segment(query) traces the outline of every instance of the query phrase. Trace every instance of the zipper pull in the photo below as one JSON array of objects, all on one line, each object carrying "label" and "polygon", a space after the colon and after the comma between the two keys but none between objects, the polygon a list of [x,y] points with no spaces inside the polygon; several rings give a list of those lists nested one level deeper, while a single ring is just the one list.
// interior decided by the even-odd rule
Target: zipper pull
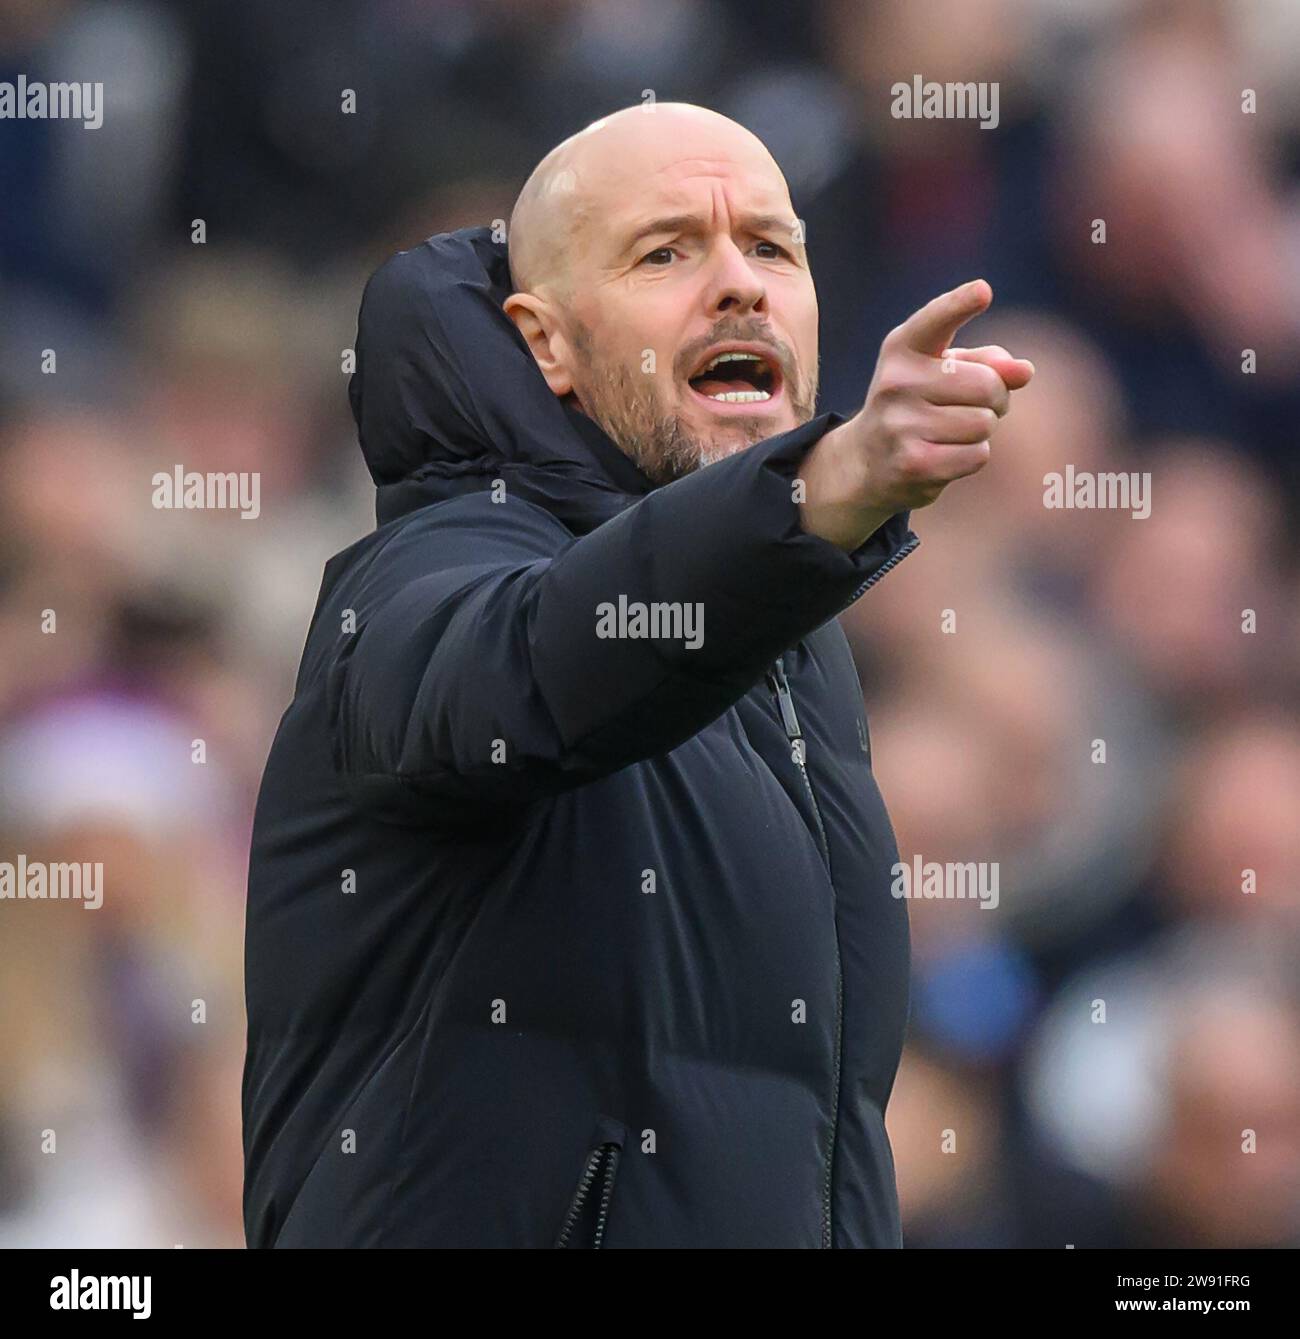
[{"label": "zipper pull", "polygon": [[769,676],[777,695],[778,705],[783,725],[791,742],[802,741],[802,734],[783,664],[783,657],[778,657]]}]

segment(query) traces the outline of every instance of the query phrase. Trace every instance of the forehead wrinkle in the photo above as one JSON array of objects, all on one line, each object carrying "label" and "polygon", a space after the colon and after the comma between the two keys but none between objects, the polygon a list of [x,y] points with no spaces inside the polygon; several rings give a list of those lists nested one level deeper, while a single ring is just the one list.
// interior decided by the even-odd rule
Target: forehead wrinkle
[{"label": "forehead wrinkle", "polygon": [[744,166],[739,158],[722,156],[714,158],[697,157],[675,160],[662,166],[658,171],[665,172],[680,170],[687,176],[709,176],[718,175],[720,169],[734,168]]}]

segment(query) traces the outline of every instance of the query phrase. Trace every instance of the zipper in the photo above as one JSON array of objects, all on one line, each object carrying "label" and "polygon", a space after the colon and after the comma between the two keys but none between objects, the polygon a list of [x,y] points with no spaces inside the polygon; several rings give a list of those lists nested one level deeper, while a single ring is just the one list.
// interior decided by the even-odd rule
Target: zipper
[{"label": "zipper", "polygon": [[599,1199],[595,1202],[595,1221],[590,1245],[593,1250],[601,1248],[606,1227],[621,1147],[615,1142],[605,1142],[596,1146],[589,1154],[559,1234],[554,1244],[555,1248],[569,1248],[574,1229],[582,1217],[584,1208],[591,1204],[591,1192],[599,1177],[600,1185]]},{"label": "zipper", "polygon": [[895,553],[858,586],[844,607],[846,608],[853,603],[882,578],[899,562],[918,547],[920,538],[914,535],[908,540]]},{"label": "zipper", "polygon": [[821,850],[831,885],[833,927],[836,958],[836,1019],[832,1118],[826,1158],[826,1169],[823,1193],[823,1223],[822,1244],[825,1249],[832,1246],[832,1175],[837,1132],[842,1043],[843,983],[838,926],[834,913],[835,901],[834,883],[830,876],[830,858],[828,838],[806,764],[806,743],[800,726],[784,668],[784,656],[778,656],[767,677],[776,699],[781,720],[791,747],[791,752],[811,804]]},{"label": "zipper", "polygon": [[817,829],[820,848],[829,873],[830,861],[828,841],[822,818],[806,765],[806,742],[802,734],[788,682],[784,670],[783,657],[778,657],[768,677],[777,698],[778,707],[791,749],[792,756],[797,766],[811,804]]}]

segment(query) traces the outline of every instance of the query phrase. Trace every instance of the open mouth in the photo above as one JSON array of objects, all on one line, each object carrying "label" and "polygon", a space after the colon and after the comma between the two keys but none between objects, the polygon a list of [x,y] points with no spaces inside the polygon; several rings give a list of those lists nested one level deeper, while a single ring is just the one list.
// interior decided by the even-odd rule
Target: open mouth
[{"label": "open mouth", "polygon": [[719,405],[729,404],[750,405],[769,403],[779,397],[782,386],[781,370],[778,363],[761,351],[738,347],[710,353],[703,364],[689,379],[689,385],[695,393]]}]

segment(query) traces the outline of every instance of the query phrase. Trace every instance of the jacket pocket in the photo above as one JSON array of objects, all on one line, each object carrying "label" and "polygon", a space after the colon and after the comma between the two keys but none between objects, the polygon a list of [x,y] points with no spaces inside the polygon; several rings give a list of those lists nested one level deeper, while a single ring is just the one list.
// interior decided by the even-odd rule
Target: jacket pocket
[{"label": "jacket pocket", "polygon": [[610,1213],[617,1170],[626,1138],[626,1128],[619,1122],[603,1115],[598,1118],[578,1180],[553,1245],[557,1248],[601,1249]]}]

